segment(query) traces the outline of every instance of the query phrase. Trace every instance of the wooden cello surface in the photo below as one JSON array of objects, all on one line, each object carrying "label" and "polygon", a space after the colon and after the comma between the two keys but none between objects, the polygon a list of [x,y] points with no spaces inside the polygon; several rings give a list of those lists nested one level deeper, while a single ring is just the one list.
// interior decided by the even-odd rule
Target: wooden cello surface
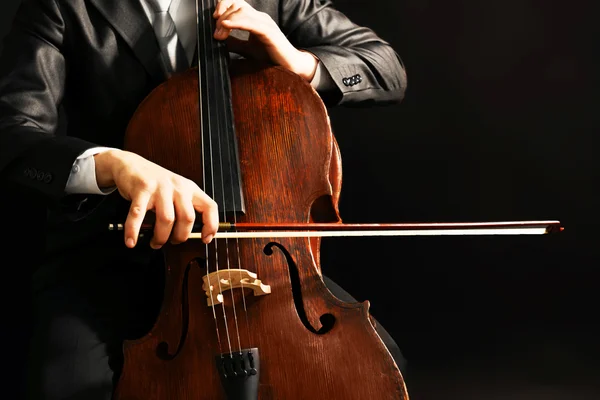
[{"label": "wooden cello surface", "polygon": [[[368,302],[352,304],[341,302],[329,292],[321,279],[319,261],[319,241],[315,238],[254,238],[250,239],[217,239],[207,246],[195,240],[165,248],[165,292],[161,311],[152,330],[140,339],[126,342],[124,368],[114,396],[119,400],[221,399],[378,399],[408,399],[408,394],[400,371],[371,323]],[[224,128],[222,120],[203,110],[198,96],[199,70],[193,69],[175,76],[154,90],[140,106],[132,119],[126,135],[126,148],[194,181],[215,198],[236,187],[237,180],[215,170],[225,162],[238,161],[242,208],[227,209],[228,201],[223,199],[223,219],[241,222],[287,223],[296,222],[340,222],[337,206],[341,181],[341,162],[325,106],[309,84],[297,76],[279,67],[267,67],[244,61],[235,61],[229,68],[231,99],[237,142],[228,148],[221,143],[215,144],[205,130]],[[225,190],[212,190],[220,184]]]}]

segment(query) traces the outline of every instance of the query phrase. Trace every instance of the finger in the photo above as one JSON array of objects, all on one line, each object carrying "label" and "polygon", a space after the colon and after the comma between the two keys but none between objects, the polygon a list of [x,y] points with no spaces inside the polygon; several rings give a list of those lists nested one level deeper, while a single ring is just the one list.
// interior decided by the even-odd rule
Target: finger
[{"label": "finger", "polygon": [[229,7],[232,3],[234,1],[230,0],[219,0],[215,6],[215,10],[213,14],[213,18],[219,18]]},{"label": "finger", "polygon": [[150,245],[152,248],[157,249],[161,247],[169,240],[175,219],[175,215],[172,192],[168,191],[163,191],[155,195],[154,207],[154,211],[156,215],[156,219],[154,229],[154,234],[151,240]]},{"label": "finger", "polygon": [[150,193],[143,191],[137,193],[132,199],[127,218],[124,225],[125,237],[125,243],[127,247],[132,248],[136,246],[139,235],[140,229],[147,211],[150,198]]},{"label": "finger", "polygon": [[220,0],[217,4],[214,11],[213,16],[216,19],[220,17],[230,9],[232,8],[232,9],[236,10],[242,7],[244,2],[243,1],[235,0]]},{"label": "finger", "polygon": [[221,15],[218,19],[215,26],[215,32],[214,37],[219,40],[225,40],[230,34],[234,28],[230,28],[229,26],[224,26],[223,22],[229,21],[230,18],[234,18],[234,16],[239,19],[241,15],[243,17],[247,13],[243,10],[239,8],[230,7],[226,12]]},{"label": "finger", "polygon": [[192,200],[195,210],[202,214],[203,227],[202,230],[202,239],[204,243],[209,243],[217,232],[219,220],[217,204],[204,192],[199,188],[194,192]]},{"label": "finger", "polygon": [[192,231],[195,219],[195,210],[193,205],[189,198],[178,193],[176,193],[174,197],[174,204],[176,217],[175,218],[175,224],[172,230],[171,238],[170,239],[171,243],[176,244],[186,241]]},{"label": "finger", "polygon": [[253,15],[242,10],[239,10],[234,12],[225,14],[217,21],[217,25],[221,27],[221,30],[230,30],[237,29],[249,32],[260,37],[264,37],[269,35],[270,24],[266,21],[261,19],[259,15]]},{"label": "finger", "polygon": [[221,26],[220,26],[215,29],[214,38],[218,40],[224,40],[228,38],[232,31],[232,29],[228,29]]}]

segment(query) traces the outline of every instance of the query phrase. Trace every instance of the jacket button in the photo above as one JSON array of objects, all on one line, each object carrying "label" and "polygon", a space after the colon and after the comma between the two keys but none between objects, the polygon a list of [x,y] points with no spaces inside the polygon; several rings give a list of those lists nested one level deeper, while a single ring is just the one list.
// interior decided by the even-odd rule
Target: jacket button
[{"label": "jacket button", "polygon": [[52,174],[48,173],[46,173],[43,179],[43,182],[47,184],[49,184],[52,180]]},{"label": "jacket button", "polygon": [[37,180],[39,181],[43,181],[44,177],[45,177],[45,173],[42,171],[38,171],[36,175]]},{"label": "jacket button", "polygon": [[35,168],[31,168],[29,169],[29,173],[28,175],[30,179],[36,179],[37,174],[37,170]]}]

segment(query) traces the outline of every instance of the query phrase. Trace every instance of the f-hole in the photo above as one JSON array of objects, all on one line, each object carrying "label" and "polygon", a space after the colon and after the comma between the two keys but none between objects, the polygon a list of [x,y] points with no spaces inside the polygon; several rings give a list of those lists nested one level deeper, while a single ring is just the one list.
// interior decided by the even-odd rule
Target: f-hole
[{"label": "f-hole", "polygon": [[189,328],[189,304],[188,291],[189,273],[192,267],[202,267],[206,262],[202,259],[197,257],[191,260],[186,266],[184,272],[184,276],[182,280],[181,294],[181,307],[182,323],[180,337],[177,347],[173,353],[170,353],[168,342],[160,342],[156,348],[156,354],[159,359],[167,361],[173,360],[181,351],[186,340]]},{"label": "f-hole", "polygon": [[308,320],[304,306],[298,269],[296,264],[286,248],[279,243],[271,242],[265,246],[263,252],[269,256],[273,254],[273,247],[277,247],[285,256],[287,262],[292,289],[292,293],[296,309],[300,319],[304,326],[311,332],[319,335],[328,333],[333,327],[335,323],[335,317],[331,314],[327,313],[320,316],[319,319],[321,323],[320,330],[313,327]]}]

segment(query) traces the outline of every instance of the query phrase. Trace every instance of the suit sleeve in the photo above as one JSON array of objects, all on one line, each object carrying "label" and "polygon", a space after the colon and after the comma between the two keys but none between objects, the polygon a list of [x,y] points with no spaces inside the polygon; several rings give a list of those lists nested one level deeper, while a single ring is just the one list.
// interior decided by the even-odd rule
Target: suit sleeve
[{"label": "suit sleeve", "polygon": [[10,32],[5,40],[3,54],[0,60],[0,186],[11,191],[25,192],[47,202],[56,202],[64,196],[66,183],[74,162],[79,154],[96,145],[74,137],[56,135],[58,124],[58,110],[65,91],[66,65],[63,52],[64,24],[59,7],[54,0],[24,0],[18,10]]},{"label": "suit sleeve", "polygon": [[281,0],[280,27],[293,45],[317,55],[337,87],[330,92],[322,94],[324,100],[331,105],[337,104],[354,105],[397,103],[403,99],[406,88],[406,75],[403,63],[398,55],[387,42],[378,37],[372,30],[357,25],[335,8],[330,0]]}]

